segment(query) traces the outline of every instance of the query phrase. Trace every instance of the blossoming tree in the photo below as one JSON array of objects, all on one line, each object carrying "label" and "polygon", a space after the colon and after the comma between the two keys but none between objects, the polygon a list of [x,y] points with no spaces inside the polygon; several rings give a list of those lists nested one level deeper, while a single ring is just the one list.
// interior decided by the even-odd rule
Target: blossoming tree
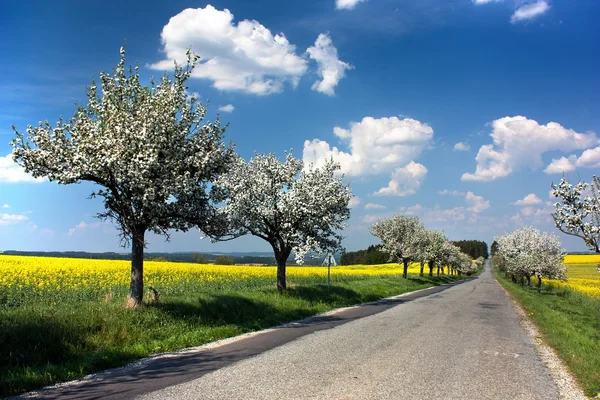
[{"label": "blossoming tree", "polygon": [[443,232],[435,230],[433,231],[426,230],[421,238],[420,244],[418,247],[418,257],[417,257],[421,264],[420,271],[420,276],[423,276],[424,272],[424,265],[427,264],[429,268],[429,275],[433,277],[433,269],[438,263],[442,261],[442,251],[444,242],[448,240],[446,236]]},{"label": "blossoming tree", "polygon": [[257,154],[247,162],[239,157],[232,163],[230,171],[219,178],[215,183],[215,190],[224,205],[219,211],[228,221],[228,233],[210,235],[215,240],[227,240],[248,234],[261,238],[271,244],[277,263],[277,289],[281,292],[286,291],[286,262],[293,250],[297,264],[303,263],[305,255],[311,251],[320,252],[337,250],[340,246],[342,238],[339,231],[344,228],[350,212],[348,204],[352,196],[349,186],[343,184],[342,177],[336,177],[336,171],[340,169],[339,165],[331,160],[319,168],[311,166],[304,167],[302,160],[297,159],[288,153],[284,162],[272,154]]},{"label": "blossoming tree", "polygon": [[563,233],[581,238],[589,248],[593,250],[597,253],[600,253],[600,205],[598,195],[600,191],[600,177],[593,177],[593,183],[579,182],[575,185],[570,184],[564,176],[559,183],[552,185],[553,195],[562,201],[554,203],[555,210],[552,214],[556,227]]},{"label": "blossoming tree", "polygon": [[121,48],[121,57],[113,75],[101,73],[101,95],[94,83],[87,89],[88,107],[79,106],[74,116],[67,122],[60,119],[54,128],[46,120],[35,127],[29,126],[25,135],[16,131],[16,138],[12,140],[14,160],[35,177],[45,177],[60,184],[69,184],[87,181],[99,186],[91,195],[103,199],[105,211],[98,214],[98,218],[114,220],[120,232],[123,244],[132,244],[131,284],[128,305],[134,307],[140,305],[143,299],[143,263],[146,231],[167,235],[170,229],[185,230],[197,225],[202,229],[213,230],[211,215],[215,214],[211,207],[209,186],[211,181],[226,170],[234,153],[223,141],[225,127],[220,126],[219,120],[203,123],[207,108],[193,97],[187,95],[185,84],[198,58],[188,53],[187,66],[176,66],[173,77],[164,76],[157,85],[152,79],[150,87],[141,85],[137,66],[127,72],[125,66],[125,50]]},{"label": "blossoming tree", "polygon": [[383,245],[383,251],[390,254],[390,260],[396,260],[404,265],[403,277],[407,279],[408,266],[410,261],[418,260],[422,245],[422,239],[426,232],[418,217],[412,217],[400,215],[396,215],[388,219],[379,221],[372,225],[370,229],[371,233],[380,239]]},{"label": "blossoming tree", "polygon": [[529,279],[533,276],[538,277],[538,285],[537,287],[538,293],[541,289],[542,277],[554,279],[566,279],[566,269],[563,263],[564,254],[560,240],[557,236],[540,231],[532,227],[525,227],[520,229],[495,238],[498,245],[498,249],[497,253],[503,260],[503,264],[506,271],[517,277],[523,277]]}]

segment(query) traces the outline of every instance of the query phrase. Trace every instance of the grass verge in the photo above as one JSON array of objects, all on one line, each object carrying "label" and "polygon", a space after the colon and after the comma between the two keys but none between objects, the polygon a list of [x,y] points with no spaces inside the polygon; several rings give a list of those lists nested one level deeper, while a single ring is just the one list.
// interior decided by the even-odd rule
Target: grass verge
[{"label": "grass verge", "polygon": [[537,294],[534,288],[523,287],[505,278],[502,273],[494,269],[495,277],[504,288],[513,296],[527,313],[529,317],[537,326],[547,344],[554,348],[558,355],[563,360],[588,396],[600,396],[600,300],[594,299],[565,288],[561,288],[543,285],[541,293]]},{"label": "grass verge", "polygon": [[201,292],[164,296],[158,304],[144,306],[137,310],[124,309],[120,299],[77,300],[73,299],[59,301],[51,300],[28,301],[11,306],[0,307],[0,397],[17,394],[58,382],[75,379],[96,371],[121,366],[135,359],[162,352],[200,345],[247,332],[258,330],[306,317],[340,307],[358,304],[457,280],[457,276],[423,277],[410,276],[406,280],[396,276],[368,277],[337,282],[329,288],[325,285],[299,280],[283,295],[279,295],[272,284],[245,287],[238,282],[232,287],[207,288]]}]

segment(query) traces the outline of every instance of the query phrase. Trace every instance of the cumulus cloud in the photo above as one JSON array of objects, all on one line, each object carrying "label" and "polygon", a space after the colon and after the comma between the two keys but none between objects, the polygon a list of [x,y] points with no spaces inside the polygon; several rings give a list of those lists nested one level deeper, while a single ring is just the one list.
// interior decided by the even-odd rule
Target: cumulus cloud
[{"label": "cumulus cloud", "polygon": [[454,145],[454,151],[466,151],[470,150],[471,146],[467,144],[462,142],[459,142]]},{"label": "cumulus cloud", "polygon": [[218,109],[218,111],[229,113],[233,112],[235,108],[232,104],[226,104],[228,105],[220,106]]},{"label": "cumulus cloud", "polygon": [[552,161],[544,171],[546,174],[553,174],[564,173],[574,171],[577,167],[584,168],[596,168],[600,167],[600,146],[594,148],[585,150],[578,158],[575,154],[568,157],[562,157],[558,159],[552,159]]},{"label": "cumulus cloud", "polygon": [[19,182],[33,182],[37,183],[42,182],[46,179],[42,178],[34,178],[30,175],[26,173],[23,168],[13,161],[12,154],[8,154],[5,156],[0,158],[0,182],[16,183]]},{"label": "cumulus cloud", "polygon": [[542,203],[542,201],[538,196],[533,193],[530,193],[522,199],[515,202],[514,205],[521,206],[528,206],[540,204]]},{"label": "cumulus cloud", "polygon": [[336,9],[343,9],[350,10],[354,8],[355,8],[358,3],[364,2],[367,0],[337,0],[335,1],[336,7]]},{"label": "cumulus cloud", "polygon": [[5,204],[1,207],[5,209],[10,208],[10,205],[6,204]]},{"label": "cumulus cloud", "polygon": [[0,213],[0,226],[3,226],[15,224],[24,221],[28,220],[28,217],[24,215],[16,214],[10,214]]},{"label": "cumulus cloud", "polygon": [[427,173],[427,168],[423,165],[412,161],[404,167],[396,168],[387,187],[382,188],[375,192],[374,195],[395,196],[406,196],[415,194],[420,187],[421,184]]},{"label": "cumulus cloud", "polygon": [[331,38],[326,34],[320,34],[313,45],[306,50],[310,58],[316,61],[318,66],[318,73],[321,79],[316,81],[312,87],[313,90],[332,96],[336,93],[334,90],[341,79],[345,77],[345,71],[349,69],[353,69],[353,66],[343,61],[339,60],[337,50],[333,45]]},{"label": "cumulus cloud", "polygon": [[533,3],[523,5],[516,9],[511,18],[511,23],[516,23],[520,21],[526,20],[530,20],[547,12],[550,8],[548,2],[544,0],[540,0]]},{"label": "cumulus cloud", "polygon": [[163,70],[173,70],[173,59],[182,64],[186,59],[186,51],[190,49],[201,57],[200,63],[194,68],[193,77],[211,80],[214,87],[220,90],[239,91],[260,95],[282,92],[286,82],[295,87],[301,76],[307,71],[307,61],[296,54],[295,48],[282,33],[273,35],[271,31],[256,20],[244,20],[234,24],[234,15],[228,9],[218,10],[209,4],[205,8],[189,8],[172,17],[162,30],[161,37],[165,59],[149,66],[154,69]]},{"label": "cumulus cloud", "polygon": [[366,209],[385,209],[386,207],[382,205],[374,203],[368,203],[363,207]]},{"label": "cumulus cloud", "polygon": [[466,173],[460,178],[464,181],[490,181],[507,176],[523,168],[538,169],[543,166],[542,155],[549,151],[569,151],[588,148],[599,143],[595,133],[579,133],[571,129],[566,128],[555,122],[550,122],[545,125],[540,125],[537,121],[521,116],[506,117],[493,121],[492,125],[493,129],[491,135],[494,144],[485,145],[480,148],[476,157],[477,166],[475,173]]},{"label": "cumulus cloud", "polygon": [[343,142],[348,143],[349,151],[343,151],[336,147],[330,146],[328,142],[317,139],[304,141],[303,159],[306,164],[314,163],[317,167],[323,165],[327,159],[331,158],[340,163],[342,172],[349,176],[376,175],[385,172],[389,172],[398,167],[405,166],[413,160],[419,157],[422,152],[430,143],[433,136],[433,130],[429,125],[410,118],[400,119],[396,117],[382,118],[365,117],[361,122],[352,122],[349,129],[335,127],[333,133]]},{"label": "cumulus cloud", "polygon": [[487,200],[485,200],[483,196],[476,196],[473,192],[469,191],[465,196],[465,200],[468,206],[468,211],[475,213],[479,213],[489,208],[491,203]]}]

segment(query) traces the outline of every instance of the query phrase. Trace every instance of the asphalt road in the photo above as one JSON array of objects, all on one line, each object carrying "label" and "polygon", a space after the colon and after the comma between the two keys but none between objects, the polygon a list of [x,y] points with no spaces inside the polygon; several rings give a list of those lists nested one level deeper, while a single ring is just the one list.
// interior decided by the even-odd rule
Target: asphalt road
[{"label": "asphalt road", "polygon": [[507,296],[494,279],[488,266],[479,278],[426,297],[395,306],[383,312],[329,329],[319,331],[185,383],[147,394],[142,399],[418,399],[558,399],[557,390],[546,368],[541,364],[532,342],[521,328]]},{"label": "asphalt road", "polygon": [[347,309],[325,316],[316,317],[213,348],[151,360],[140,365],[109,372],[94,379],[49,389],[23,396],[48,399],[312,399],[558,399],[556,387],[536,354],[533,343],[521,328],[507,296],[495,280],[488,267],[480,277],[463,283],[430,288],[398,298]]}]

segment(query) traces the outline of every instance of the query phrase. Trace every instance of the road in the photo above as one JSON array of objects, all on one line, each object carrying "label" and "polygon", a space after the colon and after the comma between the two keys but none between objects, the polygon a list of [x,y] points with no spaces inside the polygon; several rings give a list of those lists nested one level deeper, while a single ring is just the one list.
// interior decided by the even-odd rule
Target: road
[{"label": "road", "polygon": [[192,381],[147,395],[143,399],[363,399],[558,399],[556,388],[548,372],[539,360],[533,344],[521,328],[507,296],[494,279],[488,266],[479,278],[452,288],[328,330],[317,332]]},{"label": "road", "polygon": [[138,398],[146,400],[161,399],[471,399],[558,399],[557,388],[537,355],[533,343],[521,328],[508,297],[493,277],[488,264],[480,277],[457,285],[433,288],[399,299],[355,308],[264,333],[217,348],[185,356],[159,360],[141,368],[118,373],[101,380],[42,392],[39,398]]}]

